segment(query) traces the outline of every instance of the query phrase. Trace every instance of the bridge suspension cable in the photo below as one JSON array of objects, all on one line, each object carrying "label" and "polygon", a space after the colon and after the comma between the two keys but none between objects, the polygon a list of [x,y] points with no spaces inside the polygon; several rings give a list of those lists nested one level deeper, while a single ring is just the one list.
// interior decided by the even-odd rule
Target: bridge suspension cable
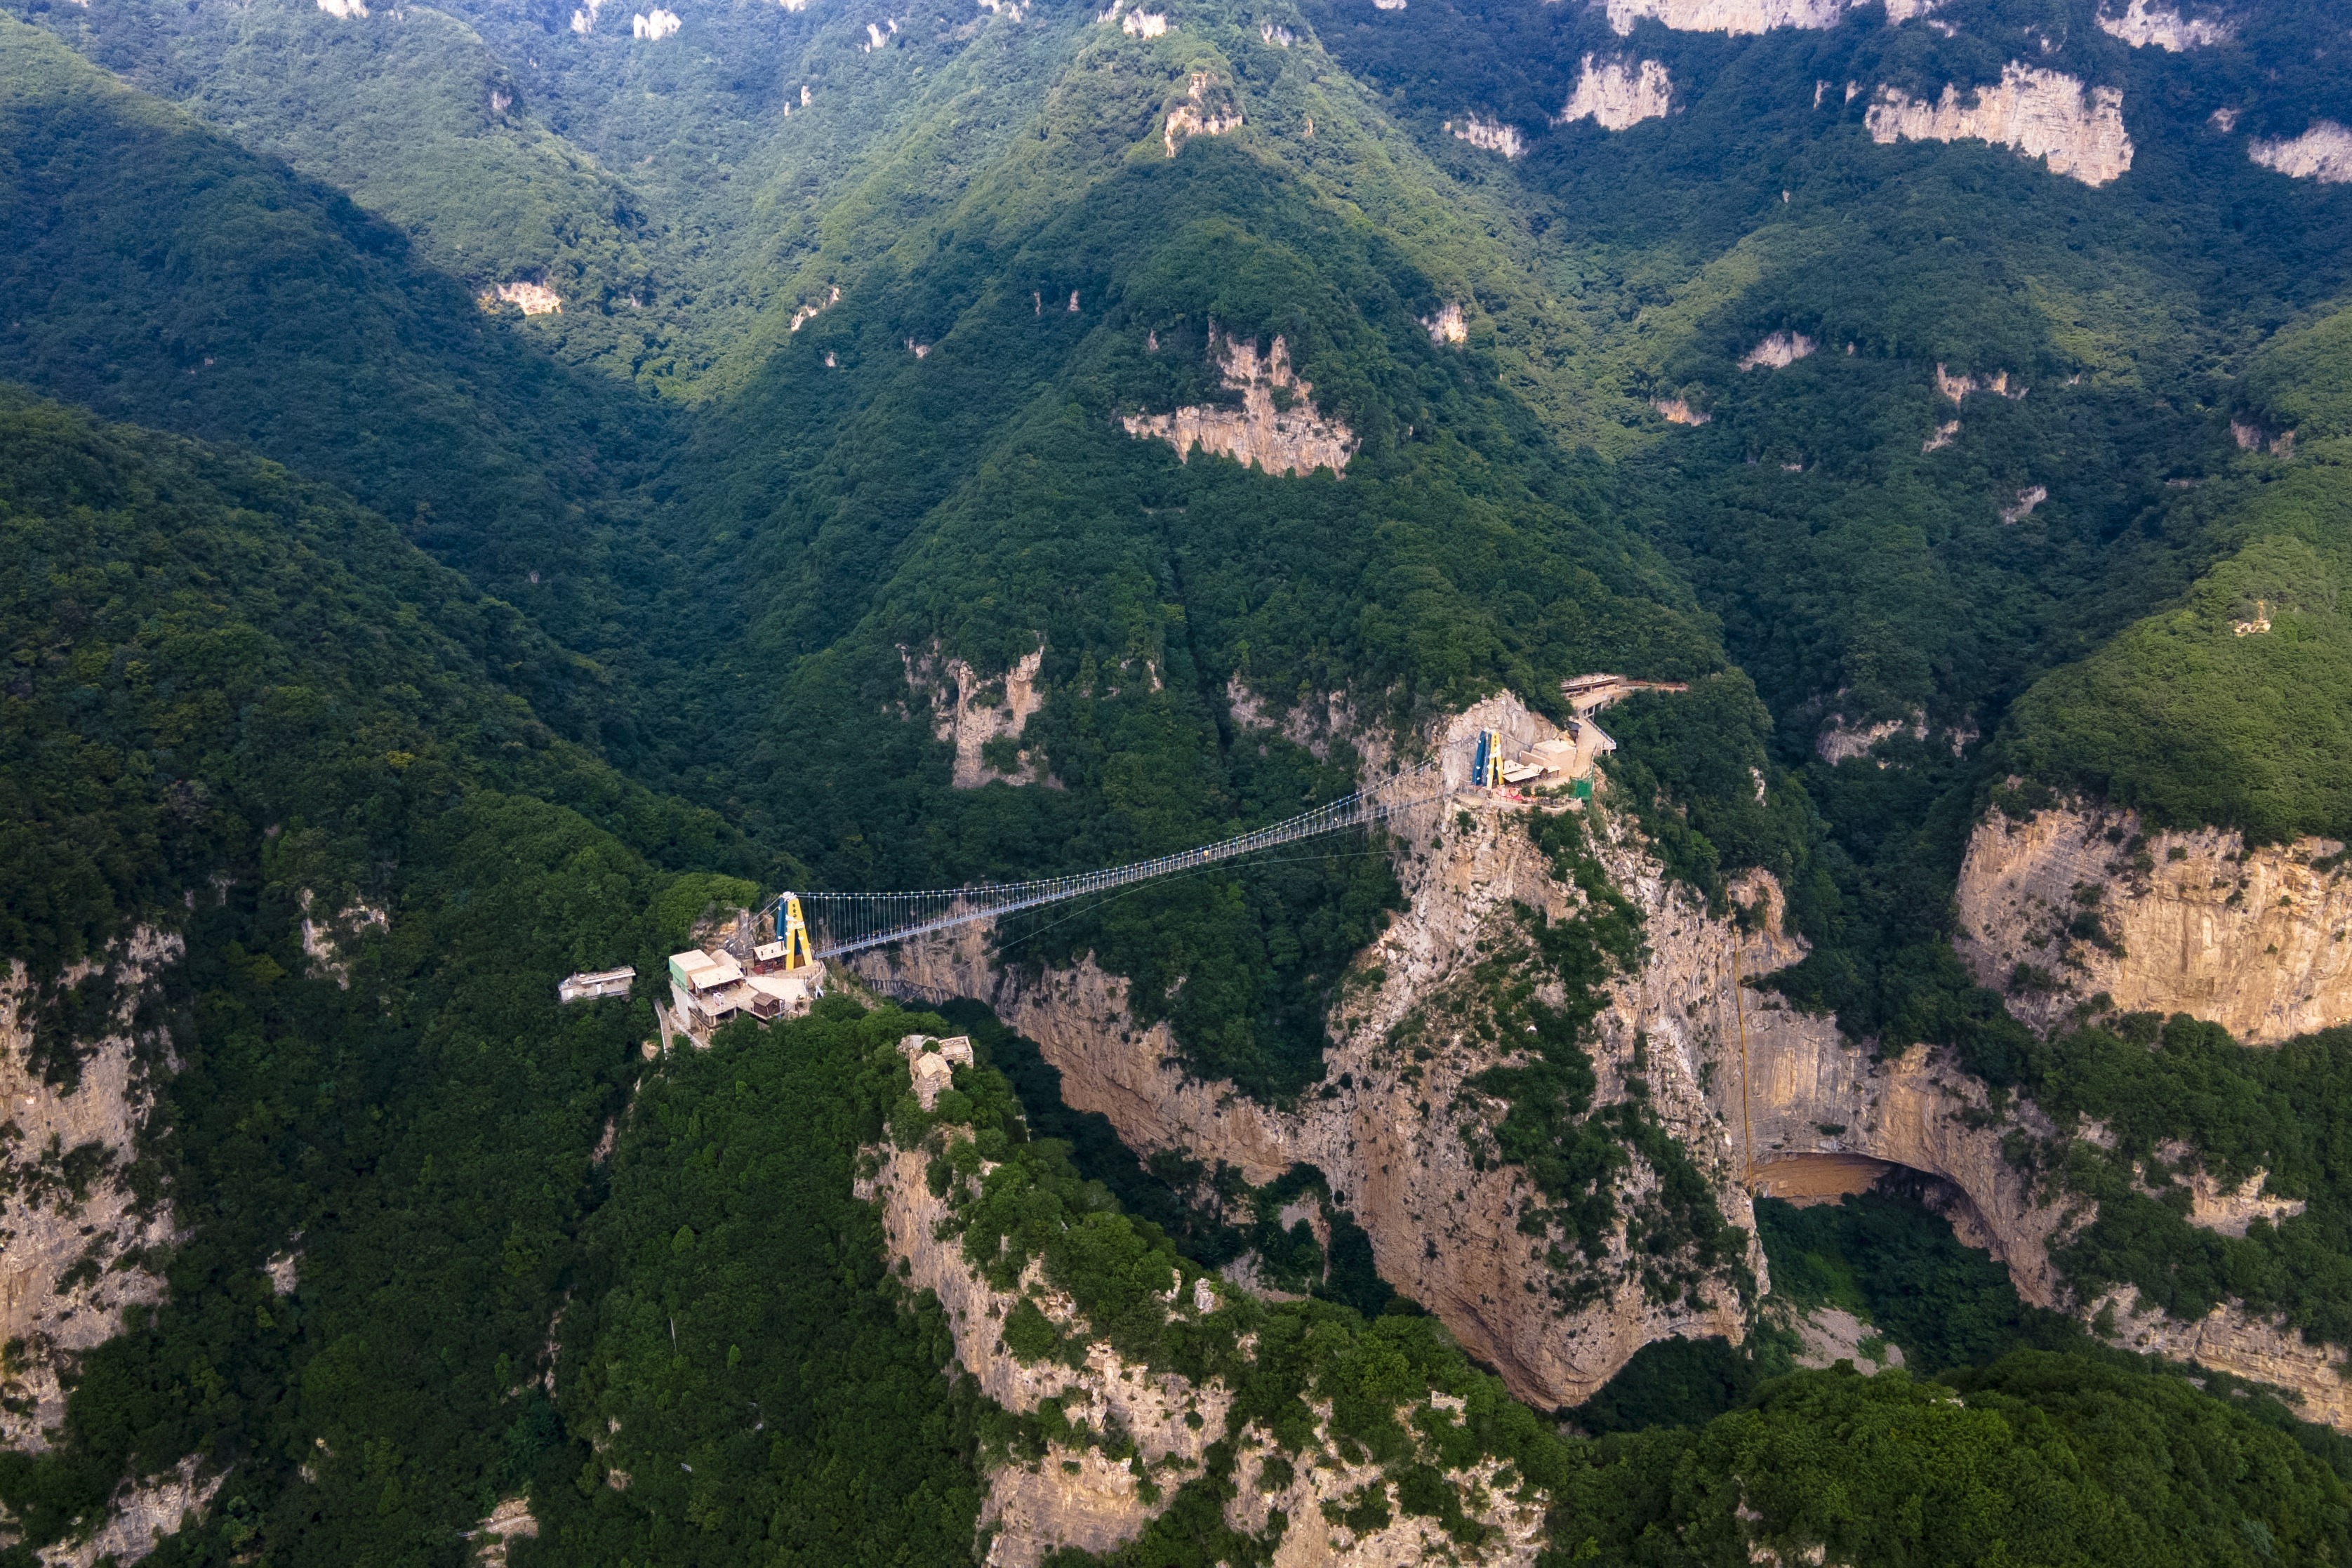
[{"label": "bridge suspension cable", "polygon": [[[972,885],[958,889],[898,892],[802,892],[796,897],[813,937],[813,956],[824,960],[1218,863],[1307,837],[1369,825],[1446,798],[1469,783],[1486,783],[1501,760],[1502,739],[1490,733],[1441,751],[1438,756],[1338,800],[1283,821],[1199,847],[1091,872],[1013,883]],[[1477,756],[1465,781],[1446,766],[1450,751],[1475,749]]]}]

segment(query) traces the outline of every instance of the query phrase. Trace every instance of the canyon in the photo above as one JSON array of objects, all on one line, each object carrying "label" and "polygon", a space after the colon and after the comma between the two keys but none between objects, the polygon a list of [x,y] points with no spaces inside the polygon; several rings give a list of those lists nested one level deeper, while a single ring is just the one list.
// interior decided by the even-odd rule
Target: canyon
[{"label": "canyon", "polygon": [[[886,988],[980,996],[1041,1047],[1072,1108],[1105,1115],[1129,1148],[1229,1166],[1261,1187],[1302,1162],[1323,1173],[1334,1201],[1367,1232],[1381,1276],[1433,1313],[1519,1397],[1546,1409],[1580,1404],[1653,1340],[1683,1335],[1742,1342],[1759,1302],[1771,1281],[1754,1232],[1754,1196],[1826,1202],[1907,1171],[1961,1239],[2003,1262],[2024,1301],[2095,1319],[2111,1301],[2079,1302],[2055,1269],[2050,1249],[2092,1221],[2096,1208],[2011,1161],[2009,1144],[2061,1147],[2066,1135],[2026,1100],[1995,1098],[1948,1051],[1922,1045],[1874,1050],[1752,982],[1804,957],[1777,882],[1759,870],[1736,878],[1717,910],[1671,879],[1604,785],[1587,819],[1593,855],[1643,921],[1640,963],[1612,979],[1586,1037],[1601,1107],[1639,1092],[1703,1178],[1722,1217],[1750,1235],[1738,1266],[1717,1268],[1694,1297],[1661,1303],[1628,1264],[1623,1219],[1654,1192],[1661,1173],[1637,1156],[1613,1177],[1619,1229],[1581,1293],[1565,1289],[1556,1242],[1524,1227],[1541,1199],[1520,1167],[1483,1158],[1496,1111],[1474,1079],[1524,1055],[1453,1026],[1477,966],[1506,947],[1523,909],[1567,920],[1590,902],[1530,840],[1528,809],[1471,792],[1392,826],[1410,908],[1360,956],[1333,1013],[1325,1090],[1277,1107],[1188,1073],[1166,1024],[1137,1019],[1126,984],[1087,960],[1065,970],[997,971],[977,932],[862,960],[866,976]],[[2263,892],[2216,921],[2211,960],[2101,968],[2099,984],[2146,1005],[2202,991],[2216,1020],[2284,1035],[2352,1015],[2352,985],[2333,932],[2352,920],[2307,864],[2310,847],[2256,853],[2238,870]],[[1978,830],[1962,885],[1967,957],[1987,979],[2014,962],[2003,955],[2085,876],[2121,877],[2099,859],[2110,838],[2105,816],[2045,813],[2034,826],[1992,819]],[[2115,1339],[2293,1389],[2318,1418],[2352,1418],[2335,1369],[2345,1358],[2231,1303],[2200,1324],[2158,1324],[2127,1313]],[[2162,893],[2123,919],[2157,960],[2157,930],[2172,932],[2223,895],[2193,891],[2238,846],[2209,834],[2185,837]],[[1524,745],[1549,726],[1507,694],[1476,705],[1426,739],[1435,745],[1491,727]],[[2284,1212],[2254,1184],[2203,1194],[2196,1219],[2221,1232]],[[2291,926],[2310,980],[2278,979],[2295,964],[2243,963]]]}]

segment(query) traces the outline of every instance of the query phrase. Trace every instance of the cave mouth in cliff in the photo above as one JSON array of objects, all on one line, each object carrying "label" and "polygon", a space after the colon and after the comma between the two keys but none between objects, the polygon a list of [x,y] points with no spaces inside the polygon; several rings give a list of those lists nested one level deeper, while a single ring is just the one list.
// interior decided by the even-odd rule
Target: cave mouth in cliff
[{"label": "cave mouth in cliff", "polygon": [[1780,1199],[1799,1207],[1838,1203],[1848,1195],[1872,1192],[1913,1199],[1946,1221],[1962,1244],[2001,1258],[2006,1255],[2000,1237],[1965,1189],[1942,1174],[1895,1162],[1845,1151],[1779,1153],[1751,1167],[1747,1184],[1755,1197]]},{"label": "cave mouth in cliff", "polygon": [[1861,1154],[1839,1152],[1779,1154],[1752,1165],[1747,1184],[1755,1196],[1782,1199],[1799,1206],[1835,1202],[1845,1195],[1869,1191],[1890,1174],[1908,1169],[1895,1163]]}]

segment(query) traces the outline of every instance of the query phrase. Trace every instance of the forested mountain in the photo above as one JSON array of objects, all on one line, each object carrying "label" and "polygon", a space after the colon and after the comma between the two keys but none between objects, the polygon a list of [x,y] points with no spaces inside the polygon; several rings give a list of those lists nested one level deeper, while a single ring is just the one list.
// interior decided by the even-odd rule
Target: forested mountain
[{"label": "forested mountain", "polygon": [[[2273,0],[1150,0],[423,5],[338,0],[0,0],[0,510],[14,677],[0,693],[8,1268],[0,1501],[24,1562],[551,1563],[2338,1562],[2352,1556],[2352,1211],[2346,529],[2352,524],[2352,10]],[[1591,799],[1475,800],[841,964],[810,1016],[670,1043],[665,957],[781,889],[892,891],[1081,871],[1189,848],[1341,798],[1486,726],[1530,741],[1579,713],[1567,680],[1622,675]],[[631,996],[559,1006],[559,979],[625,963]]]}]

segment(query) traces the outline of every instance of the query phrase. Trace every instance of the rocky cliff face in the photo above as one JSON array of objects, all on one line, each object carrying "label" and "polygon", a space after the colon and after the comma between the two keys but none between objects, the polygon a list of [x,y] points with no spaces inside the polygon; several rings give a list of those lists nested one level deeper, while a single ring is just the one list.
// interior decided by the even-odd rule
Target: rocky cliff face
[{"label": "rocky cliff face", "polygon": [[[1128,416],[1123,428],[1138,438],[1167,440],[1185,461],[1196,446],[1210,456],[1228,456],[1246,467],[1255,463],[1268,474],[1307,475],[1323,467],[1341,475],[1358,445],[1349,427],[1318,412],[1311,401],[1312,385],[1294,374],[1286,340],[1278,334],[1263,358],[1255,344],[1223,336],[1212,328],[1209,357],[1219,366],[1224,385],[1244,395],[1241,410],[1206,405],[1181,406],[1171,414]],[[1284,393],[1287,405],[1277,408],[1276,392]]]},{"label": "rocky cliff face", "polygon": [[1979,88],[1964,104],[1956,86],[1948,85],[1938,101],[1914,100],[1896,89],[1884,87],[1864,118],[1874,140],[1883,143],[1902,140],[1981,140],[2044,160],[2050,171],[2095,186],[2113,181],[2129,169],[2134,151],[2121,115],[2121,92],[2109,87],[2086,89],[2077,78],[2014,62],[2006,66],[2000,83]]},{"label": "rocky cliff face", "polygon": [[22,1341],[23,1355],[8,1369],[0,1407],[0,1446],[37,1452],[64,1413],[59,1374],[77,1355],[116,1332],[125,1306],[160,1300],[163,1283],[142,1264],[144,1250],[170,1242],[174,1232],[167,1210],[142,1211],[127,1182],[137,1139],[154,1098],[134,1036],[136,1018],[155,974],[183,951],[178,936],[142,927],[97,963],[74,966],[60,978],[66,987],[93,983],[113,986],[100,1038],[76,1040],[84,1051],[78,1082],[69,1092],[47,1080],[35,1065],[34,1038],[39,1000],[21,962],[0,984],[0,1189],[5,1198],[0,1231],[0,1341]]},{"label": "rocky cliff face", "polygon": [[[1283,1460],[1270,1433],[1254,1424],[1230,1433],[1231,1390],[1126,1363],[1103,1342],[1091,1342],[1078,1369],[1055,1361],[1024,1363],[1006,1352],[1000,1327],[1023,1295],[1036,1303],[1057,1330],[1084,1338],[1090,1331],[1067,1297],[1049,1288],[1034,1262],[1015,1294],[995,1289],[971,1268],[956,1237],[940,1238],[951,1205],[929,1188],[924,1151],[877,1152],[874,1173],[859,1193],[881,1205],[888,1249],[912,1288],[934,1291],[950,1317],[959,1365],[997,1404],[1025,1414],[1054,1398],[1072,1427],[1130,1436],[1136,1461],[1112,1461],[1098,1446],[1051,1442],[1034,1464],[1010,1458],[994,1471],[982,1517],[991,1568],[1030,1568],[1053,1551],[1073,1547],[1099,1553],[1132,1540],[1207,1463],[1210,1446],[1230,1436],[1236,1450],[1234,1489],[1224,1509],[1229,1523],[1265,1539],[1284,1515],[1272,1561],[1276,1568],[1309,1568],[1325,1563],[1408,1564],[1437,1560],[1528,1568],[1540,1543],[1546,1500],[1541,1493],[1504,1479],[1492,1461],[1445,1474],[1491,1535],[1474,1549],[1449,1540],[1434,1522],[1395,1509],[1393,1485],[1376,1466],[1350,1460],[1332,1438],[1323,1409],[1309,1448]],[[1387,1495],[1391,1505],[1381,1527],[1357,1531],[1325,1514],[1370,1489]],[[1171,1314],[1212,1312],[1219,1306],[1215,1287],[1200,1279],[1187,1293],[1178,1274],[1168,1291]],[[1461,1402],[1433,1394],[1398,1414],[1460,1420]]]},{"label": "rocky cliff face", "polygon": [[1753,35],[1781,27],[1823,29],[1835,26],[1859,0],[1607,0],[1606,12],[1613,28],[1620,36],[1630,34],[1637,21],[1654,20],[1674,30],[1720,32],[1732,35]]},{"label": "rocky cliff face", "polygon": [[[1195,72],[1191,76],[1185,99],[1169,109],[1163,123],[1163,142],[1168,158],[1174,158],[1184,142],[1195,136],[1219,136],[1240,127],[1244,121],[1240,109],[1207,72]],[[1129,30],[1144,37],[1155,37],[1168,28],[1165,16],[1150,16],[1139,10],[1128,14]]]},{"label": "rocky cliff face", "polygon": [[125,1483],[110,1500],[107,1518],[87,1536],[59,1542],[37,1552],[44,1568],[90,1568],[103,1561],[122,1568],[149,1557],[163,1539],[178,1532],[192,1516],[201,1519],[226,1474],[201,1475],[197,1458],[192,1455],[173,1469],[142,1483]]},{"label": "rocky cliff face", "polygon": [[2126,1285],[2103,1296],[2090,1307],[2092,1317],[2114,1342],[2129,1349],[2189,1362],[2220,1372],[2291,1390],[2301,1396],[2304,1417],[2352,1431],[2352,1360],[2341,1347],[2309,1345],[2294,1329],[2248,1312],[2241,1303],[2224,1303],[2193,1322],[2183,1322],[2138,1305],[2137,1287]]},{"label": "rocky cliff face", "polygon": [[[950,1318],[961,1365],[988,1396],[1010,1411],[1034,1412],[1046,1398],[1058,1398],[1069,1421],[1102,1431],[1115,1426],[1131,1436],[1145,1466],[1169,1491],[1200,1471],[1206,1448],[1223,1431],[1233,1394],[1218,1384],[1198,1388],[1182,1378],[1127,1364],[1106,1343],[1092,1344],[1082,1370],[1051,1361],[1024,1364],[1006,1350],[1000,1329],[1020,1296],[995,1289],[968,1265],[958,1238],[938,1239],[950,1206],[925,1183],[928,1156],[919,1151],[892,1152],[860,1194],[880,1201],[889,1252],[908,1263],[908,1285],[935,1292]],[[1155,1510],[1141,1500],[1139,1473],[1104,1460],[1098,1449],[1055,1447],[1034,1468],[1008,1463],[993,1478],[982,1524],[996,1531],[990,1563],[1028,1568],[1050,1551],[1068,1545],[1099,1552],[1134,1537]],[[1072,1329],[1076,1312],[1067,1298],[1045,1287],[1034,1265],[1022,1286],[1058,1330]],[[1213,1310],[1213,1299],[1175,1304],[1175,1309]]]},{"label": "rocky cliff face", "polygon": [[2234,35],[2235,26],[2228,17],[2186,16],[2178,8],[2159,8],[2150,0],[2132,0],[2121,13],[2102,12],[2095,18],[2096,26],[2103,31],[2138,48],[2152,46],[2175,53],[2225,42]]},{"label": "rocky cliff face", "polygon": [[1666,66],[1655,60],[1596,60],[1595,55],[1583,56],[1578,86],[1553,122],[1561,126],[1587,117],[1605,130],[1622,131],[1647,119],[1665,116],[1671,110],[1672,82]]},{"label": "rocky cliff face", "polygon": [[2299,136],[2273,141],[2252,140],[2249,142],[2248,152],[2251,161],[2293,178],[2310,178],[2321,184],[2352,183],[2352,130],[2332,120],[2315,121]]},{"label": "rocky cliff face", "polygon": [[982,678],[962,658],[943,658],[936,643],[919,657],[902,647],[899,651],[909,688],[930,710],[936,738],[953,746],[952,787],[975,788],[995,780],[1021,785],[1037,781],[1035,763],[1026,752],[1016,753],[1013,769],[1001,769],[989,761],[986,748],[1000,738],[1018,742],[1029,719],[1044,706],[1045,695],[1035,685],[1045,654],[1042,647],[1021,658],[1001,678]]},{"label": "rocky cliff face", "polygon": [[2027,1021],[2046,1027],[2101,992],[2121,1011],[2185,1012],[2224,1026],[2248,1044],[2269,1044],[2352,1019],[2352,897],[2342,869],[2315,866],[2343,847],[2316,838],[2247,851],[2239,835],[2217,830],[2146,834],[2134,813],[2076,807],[2045,810],[2022,822],[1994,812],[1972,835],[1959,882],[1960,952],[1981,984],[2009,991],[2011,1009]]}]

